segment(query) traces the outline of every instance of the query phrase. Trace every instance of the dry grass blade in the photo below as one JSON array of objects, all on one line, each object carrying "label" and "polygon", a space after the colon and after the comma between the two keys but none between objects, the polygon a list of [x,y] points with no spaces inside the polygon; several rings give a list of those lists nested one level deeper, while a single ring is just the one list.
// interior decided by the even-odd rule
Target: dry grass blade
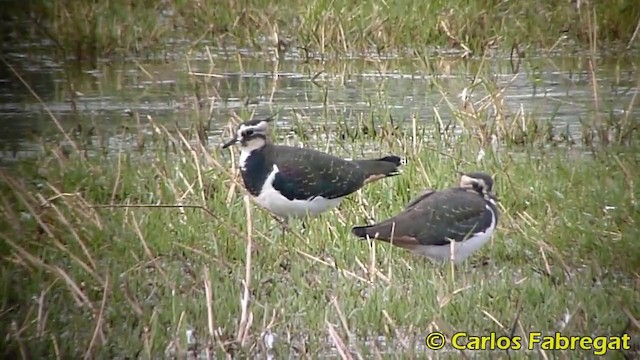
[{"label": "dry grass blade", "polygon": [[362,360],[363,358],[361,354],[361,350],[357,344],[357,340],[353,334],[349,329],[348,322],[341,309],[337,299],[334,295],[331,298],[331,302],[336,311],[341,322],[343,328],[347,335],[350,340],[350,343],[353,344],[357,358]]},{"label": "dry grass blade", "polygon": [[204,205],[206,201],[203,189],[204,189],[204,186],[202,174],[199,158],[197,153],[185,137],[183,133],[178,130],[177,132],[183,144],[189,151],[193,159],[193,163],[195,164],[197,176],[197,179],[199,187],[202,191],[200,191],[200,199]]},{"label": "dry grass blade", "polygon": [[[46,233],[49,238],[54,238],[54,234],[46,222],[41,219],[40,214],[34,207],[33,203],[37,203],[33,197],[29,195],[29,192],[17,183],[13,178],[6,175],[2,171],[1,175],[2,181],[10,187],[14,194],[27,209],[29,212],[35,219],[42,230]],[[30,201],[24,196],[28,196],[32,200]]]},{"label": "dry grass blade", "polygon": [[130,217],[133,227],[138,239],[140,242],[149,261],[164,279],[165,283],[169,283],[166,272],[162,268],[162,267],[159,263],[158,259],[153,253],[141,229],[135,214],[132,213]]},{"label": "dry grass blade", "polygon": [[48,317],[48,313],[45,308],[46,302],[46,296],[52,287],[55,282],[46,289],[42,290],[38,299],[38,304],[37,327],[37,333],[39,336],[43,336],[46,326],[47,319]]},{"label": "dry grass blade", "polygon": [[61,360],[62,358],[59,345],[58,346],[58,342],[54,334],[51,334],[50,337],[53,345],[55,357],[57,360]]},{"label": "dry grass blade", "polygon": [[[116,177],[112,188],[111,197],[111,203],[114,203],[118,189],[120,185],[120,182],[122,174],[122,161],[123,153],[122,148],[125,142],[121,142],[119,145],[118,154],[117,159],[118,159],[116,167]],[[126,127],[122,132],[122,136],[124,137],[126,131]]]},{"label": "dry grass blade", "polygon": [[100,308],[98,313],[96,317],[96,323],[94,332],[85,354],[84,359],[87,360],[93,358],[93,350],[99,337],[102,344],[104,344],[106,340],[103,330],[104,320],[104,314],[107,300],[110,288],[110,280],[108,272],[104,280],[103,291],[103,296]]},{"label": "dry grass blade", "polygon": [[93,311],[94,309],[92,304],[88,297],[81,289],[81,288],[64,270],[57,266],[53,266],[49,268],[61,277],[68,286],[75,298],[77,302],[82,304]]},{"label": "dry grass blade", "polygon": [[[72,237],[81,249],[85,257],[89,264],[87,264],[63,245],[57,238],[53,238],[52,241],[56,247],[58,247],[61,251],[65,252],[89,274],[95,278],[99,282],[103,282],[102,278],[97,272],[97,267],[96,262],[93,258],[84,242],[76,230],[76,225],[72,224],[65,216],[61,210],[56,205],[49,203],[49,207],[54,210],[58,219],[66,228],[72,236]],[[41,203],[46,203],[45,199],[38,194],[39,199]],[[68,204],[66,208],[74,209],[73,204]]]},{"label": "dry grass blade", "polygon": [[399,341],[400,341],[402,345],[405,349],[409,349],[409,340],[405,337],[402,334],[398,328],[389,314],[386,310],[382,310],[382,313],[386,322],[391,329],[393,330],[394,334]]},{"label": "dry grass blade", "polygon": [[505,330],[505,327],[492,315],[485,310],[483,309],[480,311],[495,323],[502,329]]},{"label": "dry grass blade", "polygon": [[26,360],[30,359],[29,352],[26,347],[21,336],[20,337],[18,326],[16,322],[12,320],[11,327],[11,331],[13,334],[12,338],[17,342],[18,348],[19,353],[21,357],[21,359]]},{"label": "dry grass blade", "polygon": [[93,310],[92,304],[88,297],[80,290],[80,287],[64,270],[57,266],[47,264],[8,238],[3,234],[0,235],[8,245],[12,247],[17,254],[26,263],[30,263],[35,266],[52,274],[57,276],[64,281],[67,285],[73,298],[78,306],[85,306],[88,308]]},{"label": "dry grass blade", "polygon": [[251,204],[249,196],[245,195],[244,198],[245,210],[246,208],[247,233],[246,237],[247,241],[245,265],[245,278],[243,284],[243,294],[240,302],[241,310],[241,316],[236,337],[236,341],[244,347],[250,326],[252,322],[253,316],[249,309],[251,279],[252,247],[252,227]]},{"label": "dry grass blade", "polygon": [[73,193],[66,193],[62,192],[52,184],[47,182],[46,186],[56,194],[45,199],[42,195],[38,194],[39,203],[41,208],[46,208],[52,205],[56,200],[60,200],[64,202],[68,209],[73,209],[72,215],[87,221],[89,221],[96,225],[99,229],[103,229],[101,220],[99,216],[89,205],[80,193],[75,192]]},{"label": "dry grass blade", "polygon": [[246,236],[240,232],[240,231],[233,227],[226,221],[219,216],[214,213],[206,207],[201,205],[190,205],[186,204],[182,205],[166,204],[97,204],[93,205],[89,205],[93,208],[156,208],[160,209],[165,208],[173,208],[177,209],[184,208],[189,208],[201,210],[214,219],[218,220],[220,224],[224,226],[236,236],[242,238]]},{"label": "dry grass blade", "polygon": [[630,321],[639,332],[640,330],[640,320],[634,316],[627,306],[626,305],[622,305],[622,309],[623,313],[627,316]]},{"label": "dry grass blade", "polygon": [[210,270],[208,266],[205,266],[204,271],[204,279],[205,297],[207,313],[207,322],[208,330],[210,341],[217,344],[223,352],[230,356],[220,338],[218,330],[216,327],[216,315],[215,311],[213,307],[214,303],[213,298],[213,290],[212,283],[210,277]]},{"label": "dry grass blade", "polygon": [[336,331],[334,327],[329,321],[325,320],[325,323],[331,339],[338,353],[343,360],[353,360],[349,350],[346,346],[343,340],[340,336]]},{"label": "dry grass blade", "polygon": [[208,253],[200,249],[195,248],[178,242],[174,245],[202,257],[206,259],[208,263],[214,263],[222,269],[229,269],[232,265],[223,259],[215,257]]},{"label": "dry grass blade", "polygon": [[305,257],[314,261],[330,267],[337,270],[338,271],[343,274],[356,279],[363,282],[364,283],[370,283],[370,281],[364,278],[359,276],[352,272],[344,269],[340,269],[334,264],[332,264],[315,256],[309,254],[305,252],[298,249],[294,250],[299,254],[304,256]]}]

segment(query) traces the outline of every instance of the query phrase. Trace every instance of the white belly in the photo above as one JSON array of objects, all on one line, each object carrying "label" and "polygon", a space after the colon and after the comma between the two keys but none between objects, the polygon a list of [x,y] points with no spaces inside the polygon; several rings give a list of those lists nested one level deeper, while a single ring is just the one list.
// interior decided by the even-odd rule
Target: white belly
[{"label": "white belly", "polygon": [[443,261],[451,260],[452,251],[453,249],[453,262],[457,264],[462,262],[471,255],[480,249],[491,237],[496,227],[496,217],[491,208],[487,204],[486,208],[493,213],[492,224],[483,232],[479,232],[461,242],[455,242],[450,245],[440,246],[424,246],[418,247],[413,251],[419,254],[436,260]]},{"label": "white belly", "polygon": [[316,215],[320,213],[334,208],[338,206],[343,198],[326,199],[321,197],[317,197],[310,201],[300,200],[289,200],[274,189],[272,185],[275,178],[275,174],[278,169],[274,164],[274,170],[267,178],[259,196],[254,198],[258,204],[267,209],[271,212],[283,218],[298,217],[302,217],[306,215]]}]

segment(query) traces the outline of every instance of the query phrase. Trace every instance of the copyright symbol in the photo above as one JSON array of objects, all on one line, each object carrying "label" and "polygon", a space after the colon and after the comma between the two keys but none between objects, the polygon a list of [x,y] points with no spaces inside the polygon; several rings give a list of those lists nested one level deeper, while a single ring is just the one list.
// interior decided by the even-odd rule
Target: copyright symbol
[{"label": "copyright symbol", "polygon": [[427,348],[431,349],[432,350],[439,350],[443,348],[445,344],[445,336],[440,332],[432,332],[426,336],[425,341]]}]

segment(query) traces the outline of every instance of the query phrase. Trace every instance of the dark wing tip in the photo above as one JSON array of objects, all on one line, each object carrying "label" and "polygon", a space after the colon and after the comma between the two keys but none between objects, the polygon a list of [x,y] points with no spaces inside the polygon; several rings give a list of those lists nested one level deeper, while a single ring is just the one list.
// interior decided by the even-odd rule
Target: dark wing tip
[{"label": "dark wing tip", "polygon": [[406,164],[406,159],[404,159],[398,156],[392,155],[388,156],[386,156],[379,159],[378,160],[378,161],[389,162],[395,164],[396,166],[400,166],[401,165]]},{"label": "dark wing tip", "polygon": [[362,238],[366,238],[367,236],[367,226],[356,226],[351,229],[352,234],[358,237]]}]

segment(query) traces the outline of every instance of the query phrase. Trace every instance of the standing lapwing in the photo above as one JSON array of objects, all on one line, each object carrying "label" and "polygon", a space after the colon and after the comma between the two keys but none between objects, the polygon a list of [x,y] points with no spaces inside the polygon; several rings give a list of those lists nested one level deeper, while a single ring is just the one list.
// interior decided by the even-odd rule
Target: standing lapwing
[{"label": "standing lapwing", "polygon": [[409,250],[417,254],[441,261],[452,260],[456,263],[460,263],[486,243],[494,232],[498,221],[498,211],[496,205],[496,196],[492,191],[493,179],[485,173],[475,172],[461,175],[459,186],[440,191],[426,190],[410,201],[402,212],[382,222],[373,225],[352,227],[352,233],[361,238],[378,239]]},{"label": "standing lapwing", "polygon": [[366,184],[382,178],[394,176],[400,174],[398,168],[401,164],[401,158],[397,156],[389,156],[373,160],[346,160],[312,149],[270,144],[268,140],[269,123],[273,117],[261,120],[252,120],[240,124],[233,138],[222,146],[223,149],[235,144],[239,145],[241,152],[239,163],[245,187],[258,204],[286,221],[291,218],[318,214],[338,206],[343,198],[361,188]]}]

